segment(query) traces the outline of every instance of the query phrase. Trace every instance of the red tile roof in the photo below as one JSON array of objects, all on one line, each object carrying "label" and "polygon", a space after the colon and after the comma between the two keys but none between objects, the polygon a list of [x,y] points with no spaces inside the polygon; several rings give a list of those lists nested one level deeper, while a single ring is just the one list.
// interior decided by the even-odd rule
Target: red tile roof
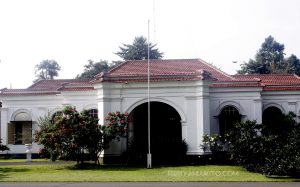
[{"label": "red tile roof", "polygon": [[94,90],[93,84],[90,83],[90,79],[82,79],[84,80],[78,79],[58,79],[54,80],[43,80],[39,81],[26,89],[4,89],[0,90],[0,96],[7,96],[32,95],[52,95],[59,94],[64,91],[89,91]]},{"label": "red tile roof", "polygon": [[[225,73],[200,59],[178,59],[174,60],[151,60],[150,64],[151,80],[152,82],[165,81],[182,81],[205,80],[213,81],[211,87],[218,88],[255,87],[259,87],[266,91],[279,91],[300,90],[300,79],[297,75],[283,74],[253,75],[235,75],[231,76]],[[51,80],[43,80],[36,83],[26,89],[4,89],[0,90],[0,95],[18,96],[19,95],[51,95],[60,93],[64,91],[89,91],[94,90],[93,84],[100,82],[124,83],[127,82],[143,82],[147,81],[147,60],[141,60],[139,61],[129,61],[125,62],[106,73],[101,73],[96,76],[94,80],[63,79]]]},{"label": "red tile roof", "polygon": [[283,91],[296,90],[300,90],[300,77],[296,75],[292,74],[255,74],[253,75],[233,75],[235,76],[232,76],[238,80],[256,80],[263,88],[263,90],[268,91]]},{"label": "red tile roof", "polygon": [[[205,79],[207,80],[226,81],[230,81],[234,80],[234,78],[222,71],[203,61],[199,59],[184,59],[164,60],[159,60],[150,60],[150,75],[151,81],[171,81],[178,80],[176,81],[195,80],[201,80]],[[99,74],[96,78],[95,82],[142,82],[147,81],[148,69],[148,65],[147,60],[137,60],[135,61],[128,61],[123,63],[115,68],[104,74]]]},{"label": "red tile roof", "polygon": [[76,87],[87,86],[91,86],[92,88],[92,84],[90,83],[90,79],[57,79],[53,80],[44,80],[38,81],[38,82],[34,84],[27,88],[30,89],[37,89],[52,90],[56,90],[64,86],[67,86],[72,87],[70,86]]},{"label": "red tile roof", "polygon": [[232,76],[239,80],[255,80],[259,81],[262,85],[268,86],[273,85],[299,85],[300,83],[300,77],[296,76],[298,75],[290,74],[256,74],[252,75],[234,75]]}]

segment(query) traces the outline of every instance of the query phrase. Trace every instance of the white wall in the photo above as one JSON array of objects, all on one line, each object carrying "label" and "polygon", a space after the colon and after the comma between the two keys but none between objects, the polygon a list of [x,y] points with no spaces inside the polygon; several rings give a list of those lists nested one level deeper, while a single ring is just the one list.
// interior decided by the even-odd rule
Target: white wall
[{"label": "white wall", "polygon": [[[193,155],[204,154],[200,146],[203,134],[213,134],[219,132],[219,123],[217,117],[223,107],[230,105],[235,106],[239,111],[242,116],[242,120],[256,120],[259,124],[262,120],[262,113],[264,109],[270,106],[276,106],[286,113],[293,111],[299,118],[300,114],[300,93],[297,91],[262,91],[262,88],[209,88],[210,82],[202,81],[178,81],[174,82],[159,82],[151,83],[151,101],[156,101],[168,104],[174,108],[179,114],[181,118],[182,128],[182,139],[186,141],[189,145],[188,154]],[[12,116],[19,111],[26,111],[32,116],[33,122],[33,130],[38,129],[37,122],[38,117],[46,114],[49,112],[52,114],[67,105],[75,106],[77,110],[98,108],[100,123],[104,125],[104,118],[108,112],[117,111],[130,113],[136,107],[143,103],[147,102],[147,85],[144,83],[130,83],[126,84],[116,83],[102,83],[95,85],[95,91],[79,92],[64,92],[60,95],[28,96],[18,96],[4,97],[0,98],[3,102],[3,107],[1,110],[1,137],[3,140],[3,144],[7,144],[7,125],[11,120]],[[111,144],[111,148],[104,154],[119,155],[126,150],[126,139],[122,139],[120,142],[115,141]],[[25,145],[9,145],[10,149],[10,153],[25,153]],[[33,153],[38,152],[40,146],[33,144]]]},{"label": "white wall", "polygon": [[210,109],[211,117],[210,115],[211,123],[211,134],[215,134],[219,133],[219,122],[217,117],[220,113],[223,108],[227,106],[234,106],[239,112],[242,116],[242,121],[249,120],[256,120],[259,124],[261,121],[261,111],[262,99],[260,93],[263,90],[260,88],[211,88],[210,97]]},{"label": "white wall", "polygon": [[[210,116],[209,103],[209,82],[199,81],[177,81],[175,82],[159,82],[151,83],[150,89],[151,101],[156,101],[168,104],[174,108],[180,115],[182,122],[182,139],[186,141],[189,145],[188,154],[203,154],[200,146],[202,134],[210,133],[210,127],[209,129],[210,119],[205,116]],[[95,85],[95,87],[98,91],[98,96],[99,118],[103,119],[108,112],[115,111],[126,112],[130,113],[133,109],[143,103],[147,102],[147,84],[143,83],[129,83],[125,84],[119,83],[103,83]],[[109,150],[104,151],[106,155],[119,155],[126,150],[126,142],[113,142]]]},{"label": "white wall", "polygon": [[[0,98],[3,102],[3,107],[1,110],[1,136],[3,144],[7,145],[7,125],[11,120],[14,115],[21,111],[24,111],[29,114],[32,118],[33,123],[32,128],[33,135],[38,128],[37,122],[39,117],[45,115],[46,115],[49,111],[51,115],[57,111],[62,109],[64,106],[69,105],[75,106],[78,111],[85,109],[97,108],[96,91],[89,91],[85,92],[64,92],[60,95],[28,96],[8,96]],[[21,153],[25,153],[25,145],[12,145],[8,144],[10,151],[7,153],[17,154]],[[35,143],[33,143],[32,153],[37,153],[41,147]]]},{"label": "white wall", "polygon": [[262,106],[263,110],[271,106],[274,106],[280,109],[283,113],[287,114],[289,111],[294,112],[297,116],[297,121],[300,122],[299,117],[300,119],[300,92],[298,91],[267,91],[262,93],[262,101],[263,99]]}]

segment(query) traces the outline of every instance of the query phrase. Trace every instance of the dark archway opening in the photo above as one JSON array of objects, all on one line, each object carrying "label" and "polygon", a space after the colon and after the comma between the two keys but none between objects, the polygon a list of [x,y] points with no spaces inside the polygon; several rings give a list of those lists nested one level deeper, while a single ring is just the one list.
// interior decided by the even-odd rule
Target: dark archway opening
[{"label": "dark archway opening", "polygon": [[224,135],[228,134],[233,127],[235,123],[237,123],[241,121],[241,116],[239,112],[235,107],[231,106],[225,106],[221,111],[218,117],[219,119],[219,132],[222,137],[224,137]]},{"label": "dark archway opening", "polygon": [[262,122],[264,125],[265,130],[266,130],[273,133],[275,132],[280,133],[280,126],[282,122],[284,116],[281,110],[278,108],[274,106],[272,106],[267,108],[266,108],[263,113],[262,118]]},{"label": "dark archway opening", "polygon": [[[154,165],[175,164],[179,162],[182,157],[186,152],[186,148],[182,139],[181,119],[179,114],[174,108],[167,104],[159,102],[150,102],[151,114],[151,123],[150,127],[151,137],[151,149],[153,166]],[[148,109],[148,103],[144,103],[136,107],[130,114],[129,132],[128,135],[128,149],[131,153],[131,160],[137,164],[141,164],[146,165],[146,155],[148,151],[148,129],[147,131],[148,117],[147,113]]]}]

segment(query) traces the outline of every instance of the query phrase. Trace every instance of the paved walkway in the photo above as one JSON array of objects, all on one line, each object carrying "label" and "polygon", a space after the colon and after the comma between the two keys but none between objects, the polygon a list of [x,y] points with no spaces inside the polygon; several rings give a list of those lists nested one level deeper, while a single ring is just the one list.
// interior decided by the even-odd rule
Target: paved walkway
[{"label": "paved walkway", "polygon": [[0,187],[299,187],[300,183],[288,183],[274,182],[270,183],[264,182],[100,182],[102,183],[96,182],[79,182],[75,183],[67,182],[30,182],[26,183],[22,182],[0,182]]}]

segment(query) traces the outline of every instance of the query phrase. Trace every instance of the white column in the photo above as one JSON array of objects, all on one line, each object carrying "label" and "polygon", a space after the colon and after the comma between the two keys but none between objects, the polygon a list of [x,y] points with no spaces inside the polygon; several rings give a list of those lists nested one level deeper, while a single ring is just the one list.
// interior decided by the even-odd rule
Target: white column
[{"label": "white column", "polygon": [[1,134],[2,144],[7,145],[7,126],[9,121],[8,118],[8,109],[6,108],[1,108]]},{"label": "white column", "polygon": [[186,134],[187,134],[187,141],[189,148],[187,154],[190,155],[199,155],[203,154],[203,150],[201,148],[202,140],[202,136],[205,134],[210,134],[210,113],[209,98],[205,96],[197,96],[195,97],[190,97],[186,98],[187,106],[187,110],[188,118]]},{"label": "white column", "polygon": [[188,141],[187,140],[187,122],[185,121],[181,121],[182,131],[182,140]]},{"label": "white column", "polygon": [[254,119],[248,119],[251,120],[256,120],[257,123],[260,124],[262,123],[262,113],[263,115],[262,106],[262,100],[260,99],[255,99],[254,101],[253,99],[254,105]]},{"label": "white column", "polygon": [[105,123],[105,118],[108,113],[111,112],[111,108],[110,103],[111,100],[108,98],[102,98],[104,97],[96,99],[98,100],[98,112],[99,124],[104,125]]}]

